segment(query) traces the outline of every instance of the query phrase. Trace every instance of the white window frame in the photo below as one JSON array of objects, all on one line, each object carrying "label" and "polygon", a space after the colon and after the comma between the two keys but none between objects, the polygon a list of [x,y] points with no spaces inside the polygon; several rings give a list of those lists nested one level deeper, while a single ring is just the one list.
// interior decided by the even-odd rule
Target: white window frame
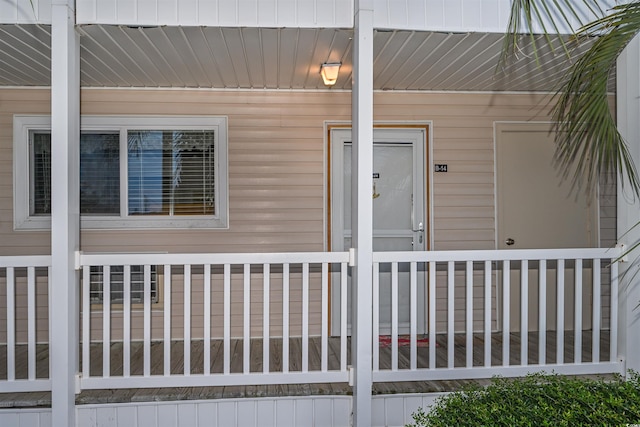
[{"label": "white window frame", "polygon": [[[120,132],[120,216],[81,216],[81,228],[86,229],[138,229],[228,228],[228,159],[227,116],[81,116],[81,131]],[[154,215],[141,215],[129,216],[127,208],[128,198],[127,159],[127,130],[213,130],[215,135],[214,146],[215,157],[214,161],[215,203],[215,215],[172,216]],[[34,131],[51,131],[51,117],[47,115],[14,115],[13,126],[13,169],[14,191],[14,230],[45,230],[51,228],[51,217],[44,215],[30,215],[30,189],[31,183],[30,160],[30,133]]]}]

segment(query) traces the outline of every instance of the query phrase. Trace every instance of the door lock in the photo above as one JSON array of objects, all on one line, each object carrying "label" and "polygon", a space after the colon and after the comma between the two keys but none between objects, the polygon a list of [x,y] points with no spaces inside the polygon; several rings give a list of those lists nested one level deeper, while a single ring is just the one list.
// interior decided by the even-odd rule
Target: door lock
[{"label": "door lock", "polygon": [[422,244],[423,242],[424,226],[423,222],[420,222],[417,230],[411,230],[414,232],[418,232],[420,233],[419,238],[419,243]]},{"label": "door lock", "polygon": [[505,240],[505,244],[509,246],[513,245],[515,242],[515,240],[511,238],[508,238]]}]

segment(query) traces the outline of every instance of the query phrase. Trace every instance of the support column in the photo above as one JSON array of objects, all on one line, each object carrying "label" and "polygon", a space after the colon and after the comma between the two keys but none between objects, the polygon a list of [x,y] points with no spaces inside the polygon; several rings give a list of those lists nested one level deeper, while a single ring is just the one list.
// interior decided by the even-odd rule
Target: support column
[{"label": "support column", "polygon": [[78,362],[78,302],[79,276],[75,269],[75,254],[79,249],[79,75],[79,38],[75,31],[75,0],[52,0],[52,30],[51,49],[52,53],[51,104],[51,145],[52,204],[51,223],[52,285],[50,302],[51,330],[50,350],[52,389],[52,427],[76,426],[75,393],[75,384]]},{"label": "support column", "polygon": [[[617,68],[617,104],[618,128],[627,143],[636,167],[640,167],[640,98],[640,38],[636,36],[618,59]],[[619,324],[620,335],[618,343],[619,353],[626,361],[626,368],[640,371],[640,316],[640,275],[638,275],[640,267],[640,247],[628,255],[629,262],[621,263],[620,290],[619,305],[620,309]],[[617,211],[617,228],[619,243],[624,244],[627,248],[640,240],[640,226],[630,229],[640,222],[640,201],[632,195],[626,185],[624,191],[620,182],[618,186]]]},{"label": "support column", "polygon": [[355,0],[355,21],[353,67],[352,112],[352,234],[352,244],[355,249],[355,266],[353,272],[352,305],[352,363],[354,371],[353,410],[353,426],[358,427],[371,426],[372,410],[372,278],[373,224],[372,180],[373,168],[373,0]]}]

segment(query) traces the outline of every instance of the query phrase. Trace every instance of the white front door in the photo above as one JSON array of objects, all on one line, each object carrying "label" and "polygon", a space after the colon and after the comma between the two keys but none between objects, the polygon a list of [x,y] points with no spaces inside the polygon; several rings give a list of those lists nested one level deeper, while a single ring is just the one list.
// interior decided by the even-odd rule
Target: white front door
[{"label": "white front door", "polygon": [[[426,199],[427,189],[426,159],[427,155],[426,128],[395,129],[374,129],[374,153],[371,192],[373,200],[373,251],[421,251],[428,248],[428,232]],[[332,129],[330,134],[331,194],[331,250],[336,251],[348,250],[351,246],[351,130],[343,128]],[[389,266],[382,266],[380,273],[380,327],[383,334],[391,322],[391,274]],[[408,330],[410,308],[409,291],[409,264],[399,266],[399,323],[401,330]],[[424,302],[424,292],[421,288],[417,300]],[[420,331],[424,326],[424,316],[419,317]],[[334,326],[339,315],[334,313]],[[336,299],[332,307],[338,307]]]}]

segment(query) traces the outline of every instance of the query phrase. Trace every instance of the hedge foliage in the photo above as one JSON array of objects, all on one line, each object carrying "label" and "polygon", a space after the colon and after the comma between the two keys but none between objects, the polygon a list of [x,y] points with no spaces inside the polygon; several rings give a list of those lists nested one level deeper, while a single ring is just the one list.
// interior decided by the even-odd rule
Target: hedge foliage
[{"label": "hedge foliage", "polygon": [[637,373],[631,372],[626,381],[620,376],[613,380],[597,380],[581,378],[573,378],[556,375],[534,374],[518,379],[495,378],[489,386],[482,388],[478,386],[444,396],[438,400],[427,414],[421,409],[413,414],[414,422],[407,427],[458,426],[620,426],[640,424],[640,380]]}]

